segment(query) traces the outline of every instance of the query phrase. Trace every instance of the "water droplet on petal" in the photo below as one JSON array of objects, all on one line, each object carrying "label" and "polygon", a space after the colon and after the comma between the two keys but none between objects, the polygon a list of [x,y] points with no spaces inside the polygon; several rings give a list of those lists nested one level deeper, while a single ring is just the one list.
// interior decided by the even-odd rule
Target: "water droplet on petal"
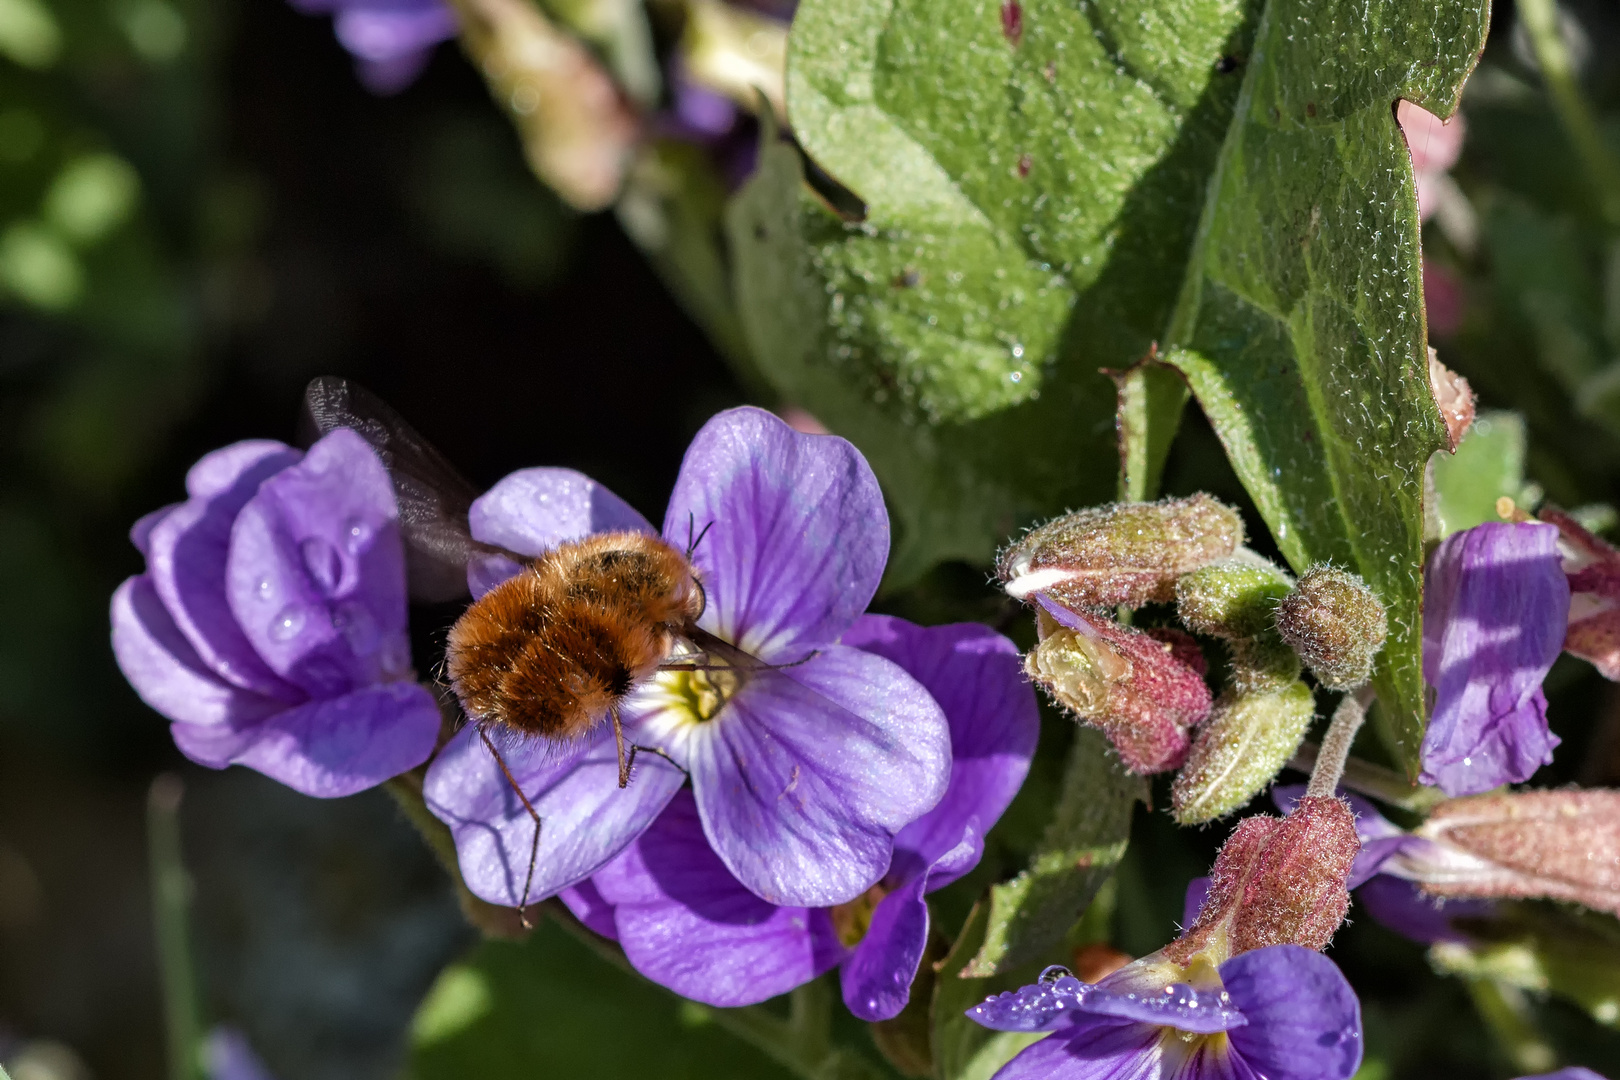
[{"label": "water droplet on petal", "polygon": [[325,539],[318,537],[309,537],[300,542],[300,554],[306,570],[315,586],[325,595],[333,595],[337,590],[343,578],[343,561],[337,550]]},{"label": "water droplet on petal", "polygon": [[285,642],[300,634],[307,622],[307,613],[303,606],[294,603],[282,609],[273,619],[269,628],[269,635],[274,642]]},{"label": "water droplet on petal", "polygon": [[353,518],[347,524],[344,531],[344,542],[347,549],[351,554],[358,554],[368,545],[375,534],[375,528],[368,522],[359,518]]},{"label": "water droplet on petal", "polygon": [[256,585],[256,593],[261,600],[271,600],[275,591],[273,582],[270,578],[266,577],[260,579]]},{"label": "water droplet on petal", "polygon": [[1039,983],[1053,983],[1063,978],[1071,977],[1070,970],[1060,965],[1052,965],[1045,968],[1041,973],[1038,979]]}]

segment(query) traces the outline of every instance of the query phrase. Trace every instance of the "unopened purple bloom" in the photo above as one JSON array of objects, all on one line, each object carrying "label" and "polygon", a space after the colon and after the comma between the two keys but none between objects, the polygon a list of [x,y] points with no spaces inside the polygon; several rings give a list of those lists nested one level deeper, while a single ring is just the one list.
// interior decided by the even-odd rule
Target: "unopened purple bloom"
[{"label": "unopened purple bloom", "polygon": [[1355,1073],[1363,1056],[1359,1004],[1348,982],[1329,959],[1300,945],[1279,944],[1243,953],[1220,964],[1217,978],[1208,970],[1186,969],[1150,957],[1126,967],[1092,986],[1065,974],[991,999],[967,1011],[969,1017],[992,1030],[1052,1033],[1021,1052],[996,1074],[996,1080],[1113,1080],[1130,1076],[1163,1080],[1231,1080],[1263,1076],[1267,1080],[1345,1080]]},{"label": "unopened purple bloom", "polygon": [[1423,782],[1438,785],[1451,797],[1482,792],[1503,784],[1524,781],[1550,759],[1559,740],[1548,729],[1542,681],[1563,647],[1571,591],[1559,562],[1556,527],[1544,524],[1491,522],[1449,536],[1434,552],[1426,573],[1423,674],[1436,696],[1422,748]]},{"label": "unopened purple bloom", "polygon": [[339,430],[320,440],[305,454],[274,441],[241,442],[203,457],[187,475],[188,500],[146,516],[132,529],[132,539],[147,558],[147,571],[125,581],[112,597],[112,643],[120,668],[144,701],[169,719],[176,744],[192,760],[215,769],[242,763],[309,795],[332,798],[363,790],[422,763],[433,752],[441,717],[433,695],[411,680],[403,545],[390,478],[372,449],[352,431]]},{"label": "unopened purple bloom", "polygon": [[213,1028],[204,1040],[201,1053],[209,1080],[275,1080],[268,1068],[257,1055],[246,1037],[239,1029],[229,1025],[220,1025]]},{"label": "unopened purple bloom", "polygon": [[[840,437],[800,435],[766,411],[744,407],[722,413],[707,424],[689,447],[666,514],[663,535],[676,545],[697,541],[691,556],[707,597],[700,626],[763,664],[720,671],[665,671],[634,690],[622,710],[626,741],[669,755],[641,754],[629,788],[618,788],[615,744],[605,723],[580,743],[565,746],[497,731],[503,756],[545,823],[530,900],[579,884],[650,826],[690,776],[693,802],[705,838],[728,870],[755,895],[781,905],[830,906],[858,897],[888,870],[897,832],[938,803],[950,774],[949,732],[938,705],[900,665],[840,642],[875,592],[888,551],[888,520],[874,475],[856,449]],[[495,904],[520,905],[533,827],[521,803],[471,724],[437,756],[426,781],[427,804],[454,832],[464,878],[474,893]],[[569,470],[535,469],[512,474],[474,504],[469,521],[475,538],[530,556],[593,532],[652,527],[599,485]],[[480,594],[517,567],[512,561],[489,559],[469,568],[469,581]]]},{"label": "unopened purple bloom", "polygon": [[452,9],[442,0],[292,0],[293,6],[305,14],[333,14],[336,39],[356,60],[360,79],[367,88],[378,94],[392,94],[408,86],[426,65],[436,44],[456,37],[458,25]]},{"label": "unopened purple bloom", "polygon": [[[998,820],[1024,780],[1038,735],[1038,713],[1032,690],[1022,678],[1016,646],[977,623],[924,628],[887,616],[864,616],[842,637],[842,644],[890,659],[919,680],[941,705],[949,723],[953,759],[950,786],[938,805],[898,833],[888,873],[866,895],[837,908],[771,905],[748,890],[709,849],[689,796],[683,792],[645,834],[591,879],[600,897],[613,907],[617,935],[632,963],[646,976],[690,998],[719,1006],[746,1005],[786,992],[840,963],[843,996],[852,1013],[866,1020],[888,1019],[903,1010],[929,936],[929,914],[924,895],[945,886],[978,864],[985,833]],[[587,897],[564,894],[571,907],[587,922],[593,913]]]}]

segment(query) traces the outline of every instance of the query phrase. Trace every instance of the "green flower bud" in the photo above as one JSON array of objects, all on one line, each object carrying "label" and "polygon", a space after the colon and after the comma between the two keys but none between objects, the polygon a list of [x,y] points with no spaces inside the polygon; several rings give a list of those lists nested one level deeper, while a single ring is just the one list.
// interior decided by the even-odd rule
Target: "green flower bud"
[{"label": "green flower bud", "polygon": [[1211,821],[1244,806],[1274,778],[1299,746],[1314,716],[1314,697],[1309,687],[1297,681],[1270,693],[1223,696],[1210,720],[1198,731],[1185,764],[1172,785],[1172,813],[1179,824],[1188,825]]},{"label": "green flower bud", "polygon": [[1019,600],[1046,593],[1071,608],[1130,606],[1174,599],[1177,577],[1232,555],[1243,541],[1243,525],[1238,512],[1207,495],[1200,494],[1183,499],[1170,499],[1152,503],[1115,504],[1074,512],[1034,529],[1000,555],[997,569],[1008,593]]},{"label": "green flower bud", "polygon": [[1274,609],[1293,587],[1292,578],[1268,560],[1256,557],[1227,559],[1184,575],[1176,583],[1176,601],[1181,620],[1194,632],[1230,639],[1257,637],[1271,629]]},{"label": "green flower bud", "polygon": [[1277,630],[1327,689],[1350,690],[1365,685],[1371,674],[1374,659],[1386,639],[1388,627],[1385,607],[1360,576],[1324,563],[1309,567],[1292,593],[1278,605],[1275,615]]},{"label": "green flower bud", "polygon": [[1268,628],[1265,632],[1255,637],[1231,641],[1228,645],[1231,664],[1229,685],[1237,696],[1279,691],[1299,678],[1303,667],[1298,656],[1282,639],[1274,628]]}]

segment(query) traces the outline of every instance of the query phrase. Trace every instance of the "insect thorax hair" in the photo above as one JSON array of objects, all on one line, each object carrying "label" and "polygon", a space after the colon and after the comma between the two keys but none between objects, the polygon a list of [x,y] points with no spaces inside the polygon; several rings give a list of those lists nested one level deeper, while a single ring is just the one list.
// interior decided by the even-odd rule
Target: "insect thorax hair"
[{"label": "insect thorax hair", "polygon": [[445,667],[460,701],[473,718],[551,739],[577,738],[590,730],[640,682],[651,676],[701,611],[701,594],[686,556],[657,537],[637,532],[604,533],[558,546],[472,604],[450,630]]}]

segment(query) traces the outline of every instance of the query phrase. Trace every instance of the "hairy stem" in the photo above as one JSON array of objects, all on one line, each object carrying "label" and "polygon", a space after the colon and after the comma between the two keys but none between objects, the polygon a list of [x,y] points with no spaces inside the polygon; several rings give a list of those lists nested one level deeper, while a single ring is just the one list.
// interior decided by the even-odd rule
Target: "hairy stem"
[{"label": "hairy stem", "polygon": [[[1420,813],[1426,812],[1445,797],[1438,788],[1414,785],[1402,773],[1350,756],[1345,762],[1339,783],[1342,787],[1371,797],[1389,805]],[[1291,768],[1309,774],[1313,771],[1319,755],[1317,744],[1305,741],[1289,762]]]},{"label": "hairy stem", "polygon": [[1600,208],[1611,227],[1620,228],[1620,164],[1607,146],[1577,84],[1572,63],[1561,32],[1557,0],[1519,0],[1517,10],[1530,39],[1539,66],[1559,119],[1573,143],[1598,197]]},{"label": "hairy stem", "polygon": [[150,874],[171,1080],[204,1080],[200,1052],[201,1026],[198,991],[190,944],[188,915],[190,884],[183,861],[178,813],[183,790],[180,778],[168,773],[156,777],[149,791],[147,813]]},{"label": "hairy stem", "polygon": [[1374,696],[1371,687],[1364,687],[1344,696],[1335,712],[1319,749],[1306,793],[1307,797],[1330,797],[1334,795],[1344,774],[1351,747],[1365,719],[1367,708]]}]

